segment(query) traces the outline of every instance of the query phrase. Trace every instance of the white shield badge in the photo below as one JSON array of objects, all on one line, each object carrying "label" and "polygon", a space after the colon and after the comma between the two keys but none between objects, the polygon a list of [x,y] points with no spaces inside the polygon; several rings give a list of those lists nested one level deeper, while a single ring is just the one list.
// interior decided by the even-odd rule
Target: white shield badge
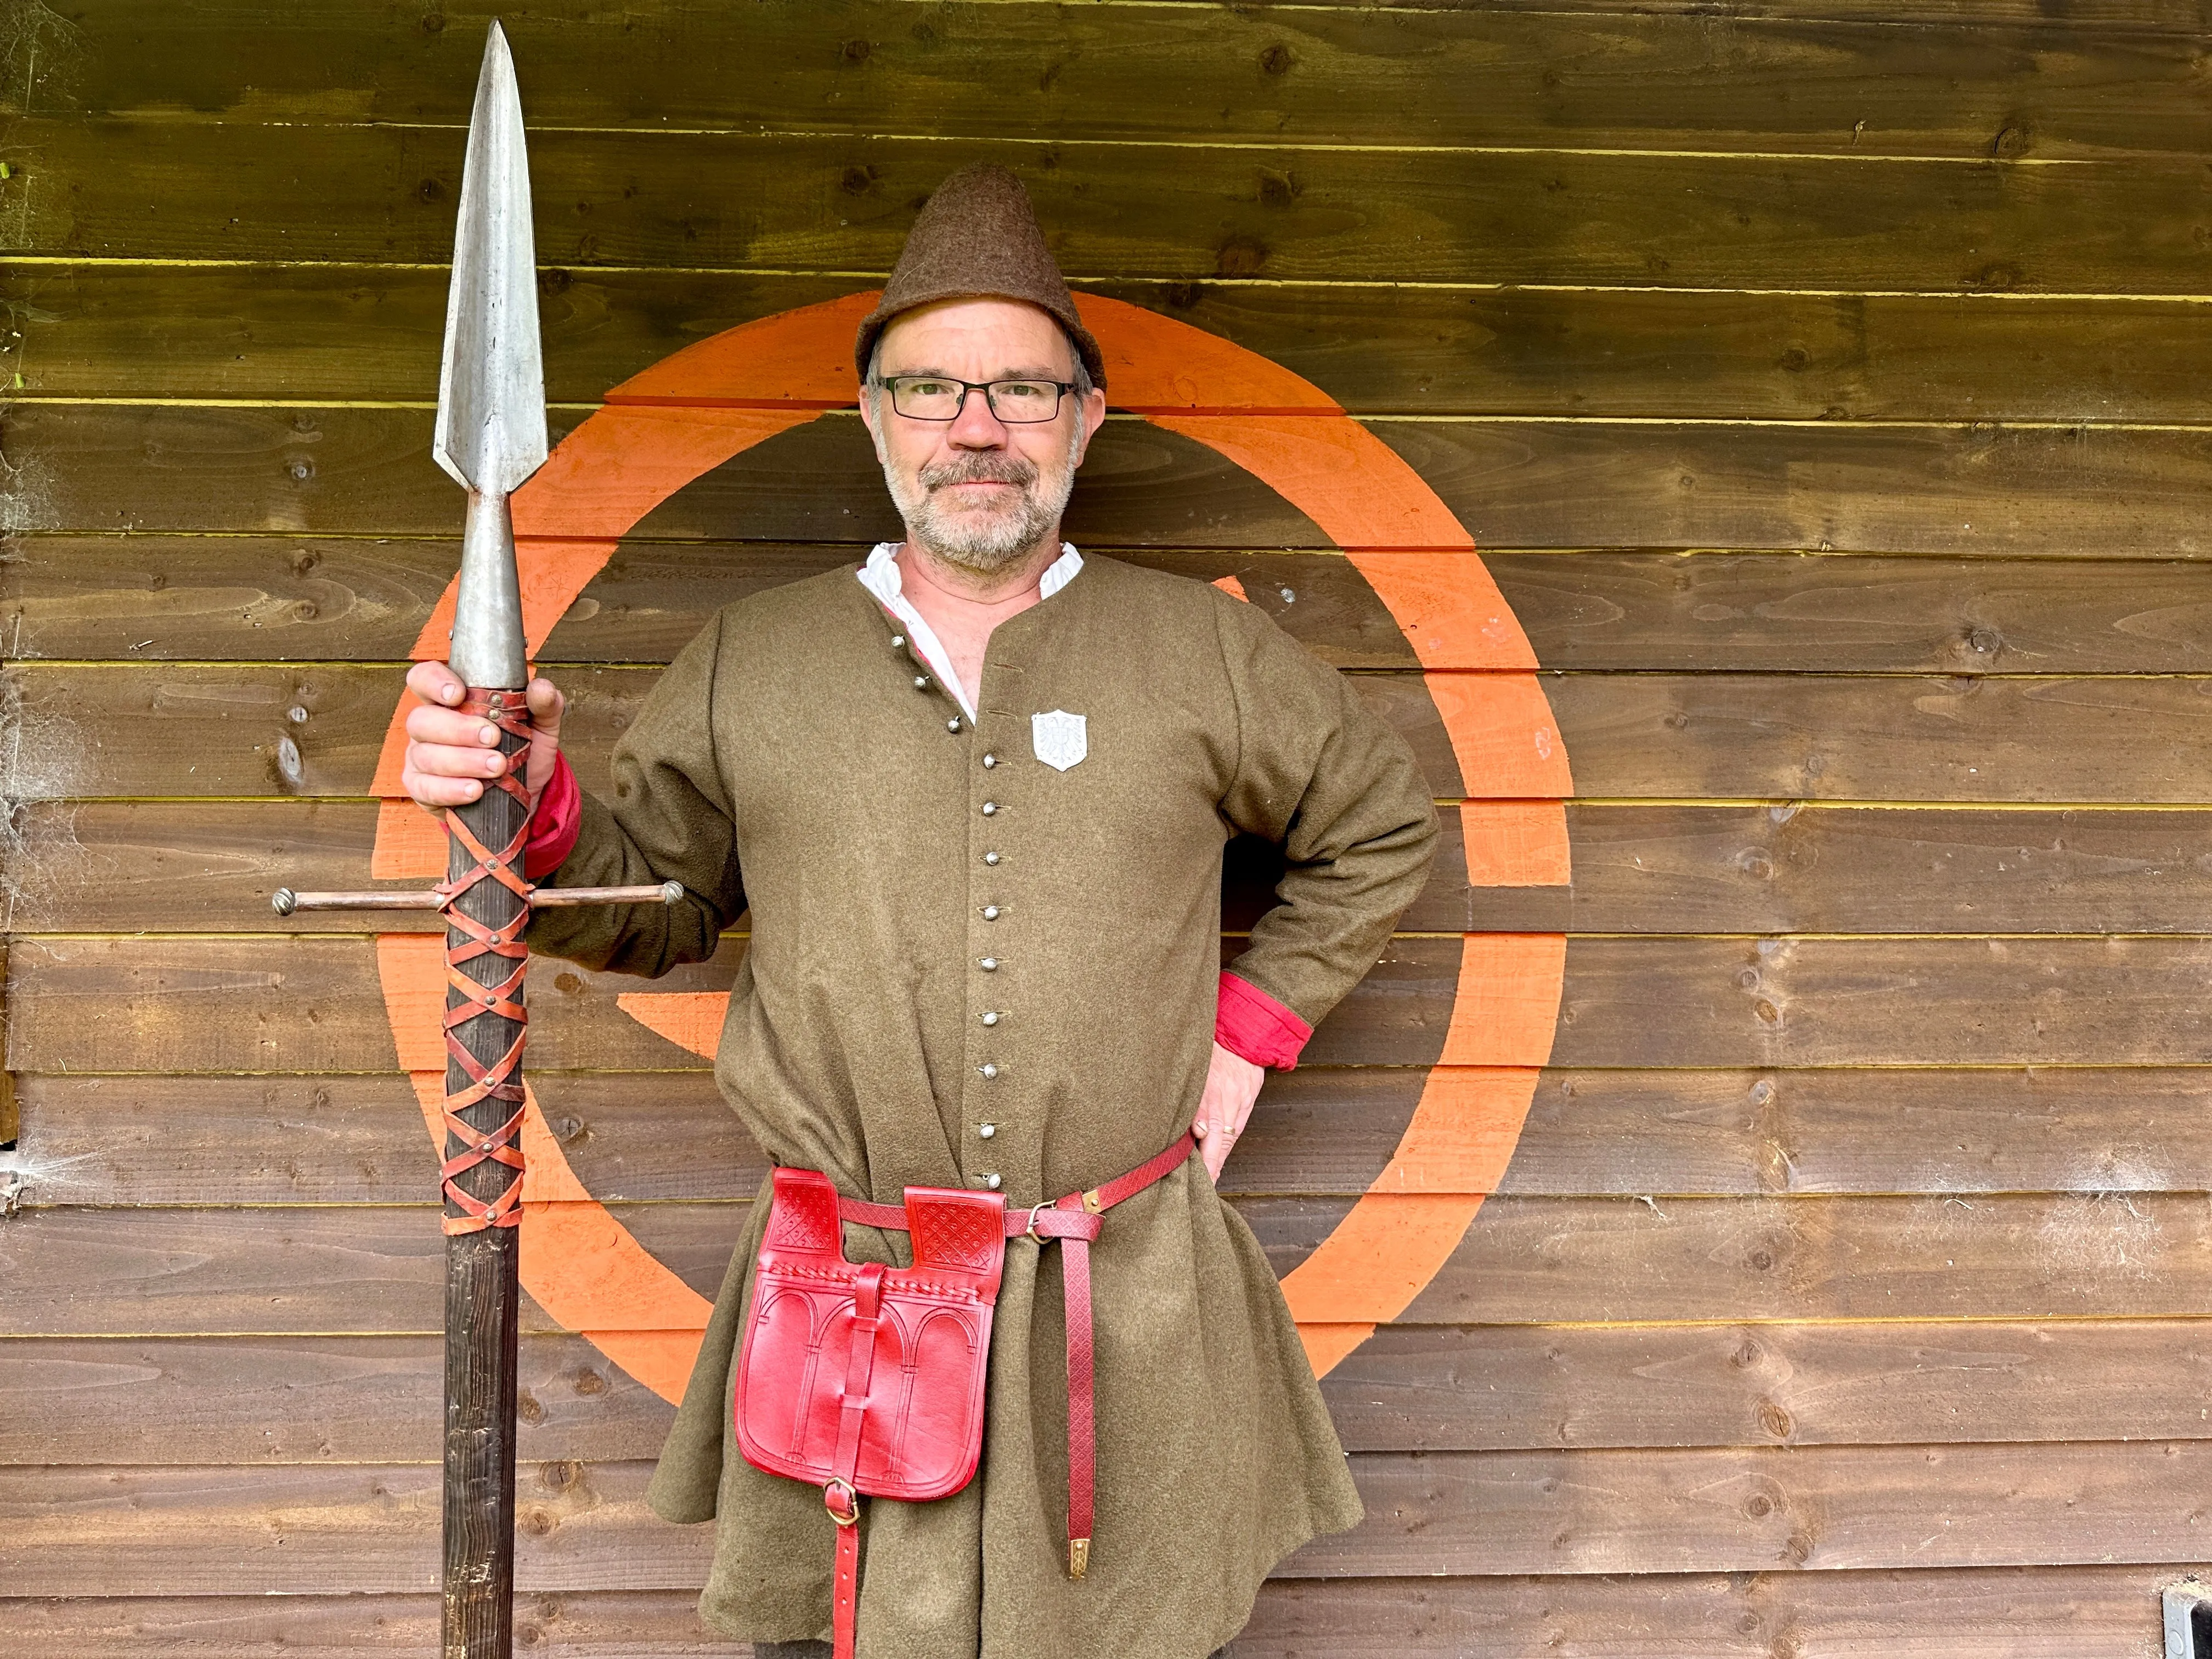
[{"label": "white shield badge", "polygon": [[1033,748],[1036,759],[1064,773],[1087,756],[1087,730],[1085,715],[1059,710],[1032,715]]}]

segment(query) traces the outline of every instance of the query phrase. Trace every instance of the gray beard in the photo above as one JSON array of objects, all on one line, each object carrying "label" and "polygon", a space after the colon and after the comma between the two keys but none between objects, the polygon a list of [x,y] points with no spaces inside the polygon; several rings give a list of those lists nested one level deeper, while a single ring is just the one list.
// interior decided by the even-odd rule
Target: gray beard
[{"label": "gray beard", "polygon": [[[888,459],[884,464],[884,482],[911,539],[931,555],[956,567],[981,574],[994,574],[1020,561],[1057,526],[1072,492],[1073,467],[1065,459],[1048,471],[1023,458],[985,453],[971,456],[963,461],[921,469],[909,480],[900,476]],[[1018,484],[1021,493],[1018,507],[981,512],[954,510],[937,493],[949,484],[980,478]]]}]

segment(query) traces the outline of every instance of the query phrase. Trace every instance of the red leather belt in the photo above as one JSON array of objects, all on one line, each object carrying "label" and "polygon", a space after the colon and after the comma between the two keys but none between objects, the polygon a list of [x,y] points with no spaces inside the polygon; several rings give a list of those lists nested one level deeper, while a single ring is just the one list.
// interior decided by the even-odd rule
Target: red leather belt
[{"label": "red leather belt", "polygon": [[[1021,1237],[1061,1245],[1068,1402],[1068,1576],[1082,1578],[1090,1556],[1095,1493],[1094,1351],[1089,1246],[1101,1234],[1103,1213],[1185,1164],[1198,1144],[1188,1131],[1152,1159],[1100,1186],[1033,1206],[1007,1207],[999,1195],[951,1189],[908,1188],[906,1205],[885,1205],[842,1196],[823,1173],[780,1167],[775,1173],[774,1211],[763,1237],[734,1401],[740,1451],[757,1468],[823,1485],[825,1505],[838,1528],[832,1622],[836,1659],[851,1659],[857,1598],[859,1498],[863,1492],[918,1500],[948,1495],[972,1478],[980,1449],[983,1370],[1005,1242]],[[846,1222],[914,1235],[914,1266],[905,1270],[847,1262],[833,1217]]]},{"label": "red leather belt", "polygon": [[[1151,1160],[1097,1187],[1029,1208],[1009,1208],[1004,1226],[1007,1238],[1032,1237],[1042,1247],[1056,1240],[1061,1243],[1068,1401],[1068,1574],[1081,1579],[1087,1567],[1091,1534],[1095,1485],[1094,1342],[1088,1247],[1101,1234],[1103,1213],[1182,1165],[1198,1145],[1188,1131]],[[905,1206],[878,1204],[839,1196],[839,1215],[847,1221],[887,1230],[906,1229]]]}]

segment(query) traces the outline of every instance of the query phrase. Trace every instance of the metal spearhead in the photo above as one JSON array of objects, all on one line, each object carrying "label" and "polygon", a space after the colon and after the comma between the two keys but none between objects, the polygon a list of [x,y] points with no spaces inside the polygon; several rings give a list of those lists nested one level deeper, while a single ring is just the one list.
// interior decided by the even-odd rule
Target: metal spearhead
[{"label": "metal spearhead", "polygon": [[483,689],[520,689],[527,674],[508,496],[536,471],[548,454],[532,211],[522,115],[512,59],[503,31],[495,21],[490,28],[470,122],[450,286],[433,453],[439,464],[470,492],[449,665],[465,684]]}]

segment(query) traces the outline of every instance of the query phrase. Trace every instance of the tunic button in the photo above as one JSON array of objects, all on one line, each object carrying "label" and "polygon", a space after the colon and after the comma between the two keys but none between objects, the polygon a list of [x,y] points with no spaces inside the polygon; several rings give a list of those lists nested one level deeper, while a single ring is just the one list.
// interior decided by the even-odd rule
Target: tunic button
[{"label": "tunic button", "polygon": [[987,1139],[994,1137],[996,1126],[991,1122],[985,1122],[979,1125],[977,1131],[980,1138]]},{"label": "tunic button", "polygon": [[890,637],[890,645],[894,649],[902,648],[905,644],[905,639],[903,635],[896,634]]},{"label": "tunic button", "polygon": [[1000,1017],[996,1011],[989,1011],[981,1014],[981,1023],[988,1028],[995,1025]]},{"label": "tunic button", "polygon": [[983,861],[989,866],[996,866],[1000,861],[1000,854],[995,851],[986,852]]},{"label": "tunic button", "polygon": [[982,1076],[988,1079],[994,1079],[998,1074],[998,1069],[994,1063],[986,1062],[979,1068]]},{"label": "tunic button", "polygon": [[957,733],[961,728],[961,721],[957,716],[948,720],[947,725],[947,731]]},{"label": "tunic button", "polygon": [[992,1190],[998,1190],[1001,1186],[1003,1178],[997,1173],[994,1172],[986,1174],[984,1178],[987,1188]]},{"label": "tunic button", "polygon": [[995,971],[999,964],[996,957],[986,957],[980,960],[979,966],[985,971]]},{"label": "tunic button", "polygon": [[994,816],[999,809],[997,804],[992,801],[987,801],[980,807],[982,816]]},{"label": "tunic button", "polygon": [[988,769],[994,768],[997,763],[995,754],[987,753],[982,758],[981,763],[984,768]]},{"label": "tunic button", "polygon": [[987,921],[995,921],[1000,915],[999,908],[994,905],[986,905],[981,911],[981,915]]},{"label": "tunic button", "polygon": [[930,682],[926,675],[919,675],[915,678],[913,684],[916,689],[926,689]]}]

